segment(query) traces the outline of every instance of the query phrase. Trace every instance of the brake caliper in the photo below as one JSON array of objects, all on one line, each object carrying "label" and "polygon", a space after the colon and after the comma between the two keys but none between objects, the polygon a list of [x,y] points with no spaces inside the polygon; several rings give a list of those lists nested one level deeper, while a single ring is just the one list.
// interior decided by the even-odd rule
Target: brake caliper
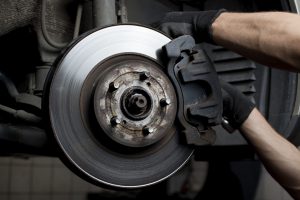
[{"label": "brake caliper", "polygon": [[195,40],[190,36],[182,36],[175,39],[163,47],[163,49],[165,54],[168,59],[167,66],[167,73],[173,84],[177,94],[178,105],[177,118],[180,124],[181,130],[185,135],[188,144],[198,145],[213,144],[216,138],[215,131],[210,127],[220,124],[222,119],[222,96],[221,89],[217,73],[212,63],[204,50],[195,48]]}]

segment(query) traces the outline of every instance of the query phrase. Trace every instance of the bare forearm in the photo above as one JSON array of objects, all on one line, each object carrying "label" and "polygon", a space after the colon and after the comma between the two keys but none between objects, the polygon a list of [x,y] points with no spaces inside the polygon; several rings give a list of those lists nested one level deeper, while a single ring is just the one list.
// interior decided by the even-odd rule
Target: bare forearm
[{"label": "bare forearm", "polygon": [[264,118],[259,112],[258,110],[254,109],[251,113],[248,118],[241,127],[241,130],[245,136],[253,146],[266,168],[270,173],[282,186],[286,188],[289,193],[296,199],[300,199],[300,153],[298,149],[293,145],[281,136],[268,124]]},{"label": "bare forearm", "polygon": [[300,16],[294,14],[279,12],[246,13],[229,13],[225,12],[218,17],[212,25],[213,37],[216,43],[263,64],[283,69],[287,69],[296,71],[300,71]]}]

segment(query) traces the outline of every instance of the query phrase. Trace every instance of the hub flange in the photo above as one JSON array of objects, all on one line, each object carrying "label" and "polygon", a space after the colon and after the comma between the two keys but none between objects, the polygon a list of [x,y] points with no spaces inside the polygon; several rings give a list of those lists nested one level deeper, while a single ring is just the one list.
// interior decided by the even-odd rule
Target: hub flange
[{"label": "hub flange", "polygon": [[[167,134],[171,134],[166,130],[170,129],[175,118],[176,114],[177,101],[174,90],[171,83],[158,64],[145,56],[137,55],[120,55],[109,59],[98,65],[93,73],[96,73],[99,80],[95,91],[94,100],[94,108],[97,120],[100,126],[109,137],[120,144],[131,147],[144,147],[155,143]],[[165,99],[169,99],[170,102],[168,106],[161,106],[161,102]],[[117,118],[120,122],[117,126],[111,122],[113,118]],[[150,134],[145,134],[145,126],[153,130]],[[112,91],[111,88],[112,84],[119,86]],[[102,69],[107,69],[104,72]]]}]

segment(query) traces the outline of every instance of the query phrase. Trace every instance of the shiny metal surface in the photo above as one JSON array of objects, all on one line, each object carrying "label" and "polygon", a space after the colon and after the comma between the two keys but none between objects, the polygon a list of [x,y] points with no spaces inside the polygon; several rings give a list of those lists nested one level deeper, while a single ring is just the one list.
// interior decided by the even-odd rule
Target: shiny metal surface
[{"label": "shiny metal surface", "polygon": [[103,135],[98,127],[93,127],[87,118],[90,118],[87,103],[90,99],[81,100],[83,96],[88,96],[96,85],[89,88],[83,88],[86,79],[98,63],[110,57],[121,54],[135,54],[144,55],[154,60],[159,63],[159,54],[161,47],[171,40],[160,33],[145,27],[134,25],[119,25],[102,29],[94,32],[79,40],[70,47],[57,65],[57,68],[52,80],[49,97],[49,111],[52,128],[56,139],[60,147],[68,161],[70,166],[74,167],[82,177],[87,178],[92,182],[116,187],[129,188],[137,188],[153,184],[165,179],[174,173],[185,164],[190,157],[193,150],[183,143],[186,143],[180,140],[180,136],[176,131],[175,126],[169,130],[173,132],[159,142],[146,148],[142,148],[134,150],[115,145],[111,145],[111,141],[102,138],[98,138],[98,135]]}]

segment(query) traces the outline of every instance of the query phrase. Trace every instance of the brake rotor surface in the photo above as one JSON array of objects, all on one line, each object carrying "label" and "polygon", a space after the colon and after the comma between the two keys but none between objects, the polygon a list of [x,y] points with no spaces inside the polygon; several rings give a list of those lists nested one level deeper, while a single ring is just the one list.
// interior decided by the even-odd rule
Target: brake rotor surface
[{"label": "brake rotor surface", "polygon": [[170,176],[186,163],[192,153],[192,149],[182,142],[174,124],[177,106],[177,102],[174,89],[167,76],[163,73],[159,58],[161,48],[171,40],[167,37],[152,29],[136,25],[117,25],[94,31],[71,45],[57,64],[51,83],[49,95],[49,111],[52,128],[56,139],[69,165],[82,177],[96,183],[125,188],[135,188],[150,185],[160,181]]}]

